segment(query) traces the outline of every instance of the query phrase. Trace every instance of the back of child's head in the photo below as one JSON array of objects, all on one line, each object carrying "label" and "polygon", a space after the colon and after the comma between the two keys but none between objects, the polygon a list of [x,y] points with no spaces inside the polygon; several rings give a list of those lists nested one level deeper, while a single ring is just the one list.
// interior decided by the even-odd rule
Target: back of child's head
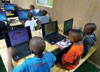
[{"label": "back of child's head", "polygon": [[28,15],[27,15],[29,20],[31,20],[33,16],[33,13],[29,12]]},{"label": "back of child's head", "polygon": [[46,16],[47,14],[47,10],[43,9],[41,12],[42,17],[43,16]]},{"label": "back of child's head", "polygon": [[97,28],[96,24],[94,23],[87,23],[84,27],[84,32],[88,34],[92,34]]},{"label": "back of child's head", "polygon": [[30,5],[30,10],[36,9],[35,8],[35,6],[34,5]]},{"label": "back of child's head", "polygon": [[76,43],[82,41],[83,36],[83,32],[79,29],[72,29],[69,33],[69,37],[71,41]]},{"label": "back of child's head", "polygon": [[30,49],[33,54],[35,54],[35,56],[37,56],[41,58],[43,56],[43,52],[45,49],[46,44],[45,46],[45,40],[43,38],[35,36],[36,37],[33,37],[30,41]]}]

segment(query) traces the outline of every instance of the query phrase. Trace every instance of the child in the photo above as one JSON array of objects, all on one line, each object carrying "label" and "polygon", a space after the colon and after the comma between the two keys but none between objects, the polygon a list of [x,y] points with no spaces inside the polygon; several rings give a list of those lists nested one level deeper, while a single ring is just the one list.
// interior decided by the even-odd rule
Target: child
[{"label": "child", "polygon": [[49,22],[49,16],[47,14],[47,10],[42,10],[41,12],[41,16],[38,18],[40,22],[40,24],[46,23]]},{"label": "child", "polygon": [[25,23],[25,26],[30,26],[31,31],[35,31],[35,27],[37,27],[37,25],[36,20],[32,20],[33,15],[30,11],[28,14],[28,19]]},{"label": "child", "polygon": [[17,6],[19,5],[15,5],[14,7],[14,11],[13,12],[15,16],[18,16],[18,11],[21,9]]},{"label": "child", "polygon": [[33,54],[36,56],[27,59],[20,65],[17,67],[13,68],[12,61],[13,48],[8,48],[8,72],[50,72],[50,69],[56,60],[55,56],[51,53],[46,51],[45,50],[46,45],[45,47],[45,41],[40,37],[33,37],[30,41],[30,49],[32,53]]},{"label": "child", "polygon": [[96,37],[94,33],[95,30],[97,29],[96,24],[92,23],[87,23],[84,27],[84,39],[83,37],[84,50],[82,57],[83,58],[86,56],[89,51],[91,47],[92,46],[96,45]]},{"label": "child", "polygon": [[56,64],[57,66],[65,69],[70,70],[74,69],[78,64],[81,58],[81,56],[83,52],[83,43],[81,42],[82,40],[83,34],[81,30],[77,29],[72,29],[69,33],[69,38],[71,42],[72,40],[73,44],[67,53],[64,54],[62,58],[62,64]]},{"label": "child", "polygon": [[35,6],[34,5],[30,5],[30,12],[34,13],[33,12],[33,11],[35,8]]}]

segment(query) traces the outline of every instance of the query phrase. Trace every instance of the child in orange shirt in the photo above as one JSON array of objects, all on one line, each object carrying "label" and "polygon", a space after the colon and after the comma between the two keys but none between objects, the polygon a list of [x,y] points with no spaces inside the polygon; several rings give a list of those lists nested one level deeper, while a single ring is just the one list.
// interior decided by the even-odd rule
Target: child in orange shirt
[{"label": "child in orange shirt", "polygon": [[60,64],[56,64],[57,66],[65,69],[70,70],[74,69],[78,64],[81,58],[82,52],[83,54],[83,45],[82,41],[83,35],[82,31],[77,29],[72,29],[69,33],[69,38],[71,42],[72,40],[73,44],[67,53],[64,54],[62,58],[62,64],[58,63]]}]

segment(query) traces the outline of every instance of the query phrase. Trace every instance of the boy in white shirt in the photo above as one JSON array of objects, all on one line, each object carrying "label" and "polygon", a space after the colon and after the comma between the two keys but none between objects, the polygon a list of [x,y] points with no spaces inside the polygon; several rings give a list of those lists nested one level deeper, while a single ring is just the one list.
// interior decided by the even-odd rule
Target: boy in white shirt
[{"label": "boy in white shirt", "polygon": [[37,25],[36,20],[32,20],[33,15],[30,11],[28,14],[28,19],[25,23],[25,27],[28,26],[30,26],[31,31],[35,31],[35,27],[37,27]]}]

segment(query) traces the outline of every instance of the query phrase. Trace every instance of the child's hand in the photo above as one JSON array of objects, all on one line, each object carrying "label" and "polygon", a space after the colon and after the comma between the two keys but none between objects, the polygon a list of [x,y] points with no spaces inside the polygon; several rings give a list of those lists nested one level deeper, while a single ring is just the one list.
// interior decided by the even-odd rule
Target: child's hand
[{"label": "child's hand", "polygon": [[8,49],[8,56],[12,57],[14,50],[14,49],[15,48],[11,47],[9,48]]},{"label": "child's hand", "polygon": [[55,65],[60,68],[62,68],[62,64],[58,63]]}]

